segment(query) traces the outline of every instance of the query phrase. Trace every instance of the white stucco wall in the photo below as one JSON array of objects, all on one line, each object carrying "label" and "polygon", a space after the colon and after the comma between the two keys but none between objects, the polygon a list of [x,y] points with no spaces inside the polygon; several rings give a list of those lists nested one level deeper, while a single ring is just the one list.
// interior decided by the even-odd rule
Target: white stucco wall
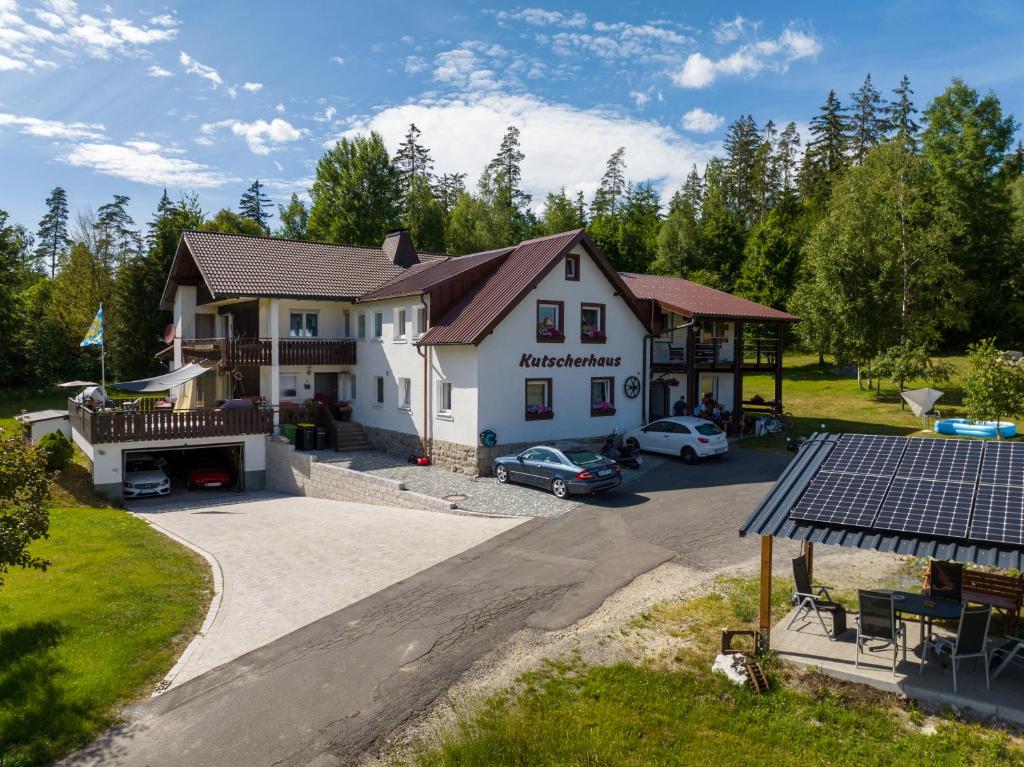
[{"label": "white stucco wall", "polygon": [[[356,334],[355,310],[349,302],[300,300],[280,298],[278,307],[279,325],[281,337],[288,337],[290,314],[294,312],[317,312],[319,337],[327,339],[339,339],[347,337],[344,332],[344,312],[349,311],[352,317],[351,328],[352,335]],[[259,299],[259,312],[260,336],[266,338],[270,338],[270,299]]]},{"label": "white stucco wall", "polygon": [[[621,430],[638,426],[642,420],[642,398],[629,399],[624,392],[624,382],[630,375],[642,379],[642,353],[645,328],[623,299],[614,295],[614,288],[583,248],[579,246],[580,264],[580,281],[566,281],[562,264],[556,265],[479,346],[479,429],[494,429],[500,443],[555,440],[560,438],[602,436],[616,427]],[[564,339],[563,343],[539,343],[536,338],[536,314],[538,300],[564,301]],[[552,378],[554,418],[526,421],[525,416],[525,381],[529,378]],[[581,343],[580,304],[592,302],[605,304],[606,344]],[[567,356],[619,358],[619,365],[599,367],[519,367],[524,354],[562,358]],[[616,415],[593,417],[590,408],[590,389],[591,377],[610,376],[614,378]]]}]

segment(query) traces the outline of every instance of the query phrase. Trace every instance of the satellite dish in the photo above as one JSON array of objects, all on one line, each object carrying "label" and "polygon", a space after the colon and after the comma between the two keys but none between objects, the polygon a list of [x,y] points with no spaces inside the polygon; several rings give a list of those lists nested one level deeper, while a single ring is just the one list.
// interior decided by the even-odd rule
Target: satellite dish
[{"label": "satellite dish", "polygon": [[176,332],[176,327],[173,323],[167,325],[163,334],[163,341],[169,345],[172,344],[175,338]]}]

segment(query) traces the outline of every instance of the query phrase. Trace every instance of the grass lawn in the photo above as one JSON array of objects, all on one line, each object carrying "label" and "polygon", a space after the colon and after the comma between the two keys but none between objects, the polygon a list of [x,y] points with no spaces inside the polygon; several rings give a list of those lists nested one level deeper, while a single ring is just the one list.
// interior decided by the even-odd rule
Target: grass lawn
[{"label": "grass lawn", "polygon": [[51,409],[67,410],[68,392],[50,394],[34,395],[18,393],[11,394],[0,392],[0,429],[8,438],[20,433],[20,428],[13,417],[23,410],[32,411]]},{"label": "grass lawn", "polygon": [[[819,366],[816,357],[804,355],[788,355],[786,359],[783,386],[783,399],[785,410],[793,414],[795,421],[794,435],[805,436],[823,429],[833,433],[848,432],[924,436],[922,420],[913,415],[909,408],[901,410],[899,393],[893,384],[882,381],[881,392],[858,388],[856,378],[836,375],[834,365]],[[946,393],[935,406],[943,417],[966,417],[959,378],[957,374],[951,381],[936,385],[921,381],[906,382],[905,388],[910,389],[930,386]],[[758,394],[770,400],[774,397],[774,384],[771,375],[753,374],[744,377],[744,400]],[[776,434],[746,442],[752,446],[779,449],[784,443],[784,437]],[[967,359],[962,356],[945,358],[959,371],[966,369]]]},{"label": "grass lawn", "polygon": [[[721,625],[750,625],[756,618],[757,583],[752,579],[727,579],[713,594],[655,609],[635,620],[633,628],[658,625],[679,639],[679,649],[668,668],[656,664],[589,667],[577,662],[550,664],[546,670],[525,675],[516,689],[490,698],[481,710],[411,756],[411,762],[425,767],[487,765],[707,765],[711,767],[928,764],[989,766],[1024,763],[1022,742],[1001,731],[947,719],[928,721],[923,713],[893,696],[817,675],[768,666],[774,690],[762,698],[709,672]],[[781,585],[775,592],[780,611],[788,593]]]},{"label": "grass lawn", "polygon": [[48,572],[11,570],[0,592],[0,766],[43,765],[84,744],[116,720],[119,706],[149,691],[170,667],[201,621],[211,593],[206,562],[120,509],[77,507],[51,510],[51,538],[34,544],[31,551],[52,561]]}]

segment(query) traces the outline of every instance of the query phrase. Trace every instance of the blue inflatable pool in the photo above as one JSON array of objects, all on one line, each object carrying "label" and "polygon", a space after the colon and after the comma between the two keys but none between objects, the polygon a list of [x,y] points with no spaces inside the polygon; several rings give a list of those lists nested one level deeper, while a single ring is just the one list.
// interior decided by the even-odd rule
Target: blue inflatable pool
[{"label": "blue inflatable pool", "polygon": [[[935,431],[940,434],[992,438],[996,438],[997,421],[973,422],[967,419],[942,419],[936,421],[934,425]],[[1000,435],[1004,438],[1010,438],[1016,436],[1016,425],[1012,422],[1000,421],[998,425]]]}]

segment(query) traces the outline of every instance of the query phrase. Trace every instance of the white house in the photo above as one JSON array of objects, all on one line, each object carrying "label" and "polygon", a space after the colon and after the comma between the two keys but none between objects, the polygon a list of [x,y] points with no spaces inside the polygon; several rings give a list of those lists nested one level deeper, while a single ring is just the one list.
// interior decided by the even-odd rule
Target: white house
[{"label": "white house", "polygon": [[[341,429],[329,415],[336,401],[351,402],[351,418],[371,445],[402,455],[429,455],[434,464],[468,472],[487,473],[492,457],[536,442],[594,439],[668,413],[680,395],[692,403],[707,390],[740,419],[743,373],[771,371],[781,383],[782,325],[797,318],[681,279],[618,273],[582,229],[459,258],[417,252],[407,232],[392,232],[378,248],[186,231],[178,245],[160,307],[173,312],[174,339],[163,353],[173,371],[192,361],[209,365],[212,371],[179,388],[172,411],[152,416],[73,409],[71,421],[76,440],[105,472],[96,483],[114,488],[116,469],[126,452],[158,441],[171,450],[185,444],[234,445],[246,487],[259,486],[264,453],[249,441],[314,408],[322,426]],[[220,406],[225,400],[251,400],[256,407],[236,411]],[[744,343],[754,329],[774,328],[770,338]]]}]

